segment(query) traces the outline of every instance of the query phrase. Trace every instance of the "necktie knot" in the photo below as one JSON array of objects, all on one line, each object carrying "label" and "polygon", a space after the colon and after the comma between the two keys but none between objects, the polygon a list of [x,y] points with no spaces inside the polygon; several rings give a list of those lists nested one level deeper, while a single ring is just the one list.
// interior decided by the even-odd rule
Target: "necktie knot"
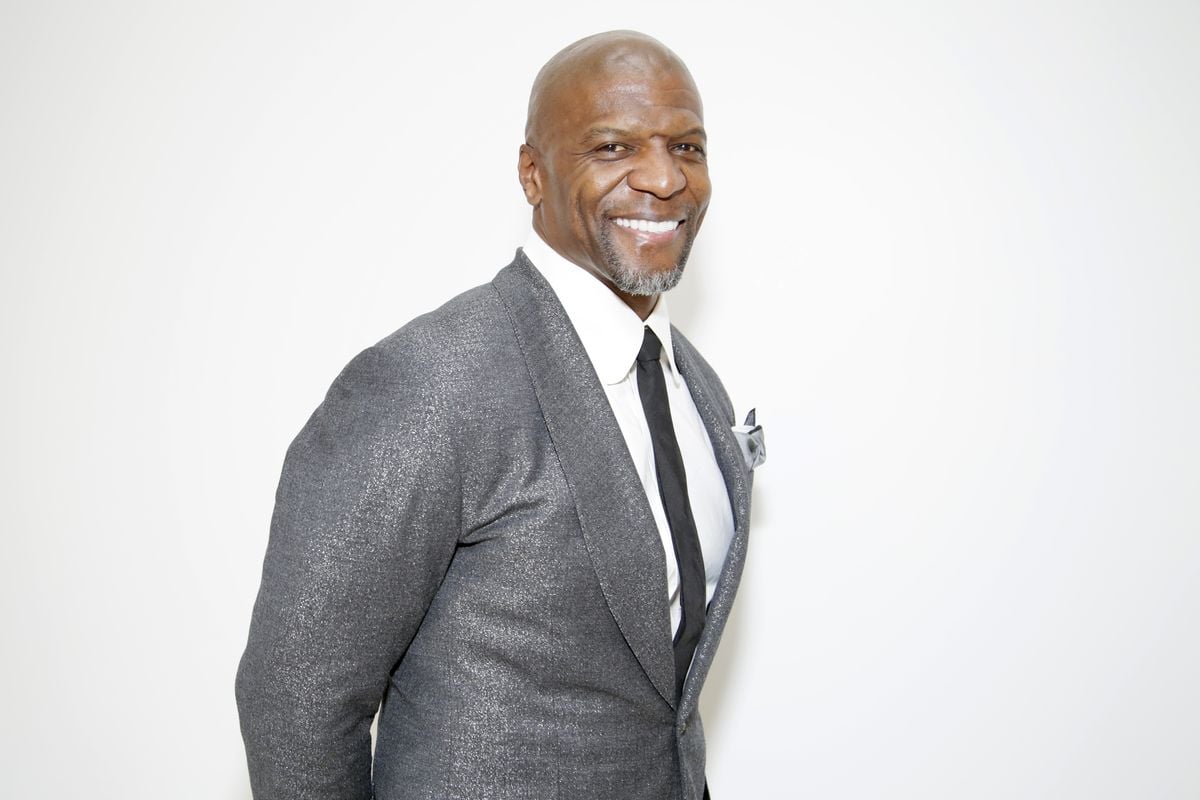
[{"label": "necktie knot", "polygon": [[643,342],[637,357],[637,361],[644,363],[660,361],[662,346],[660,341],[651,328],[647,327],[644,328],[644,335]]}]

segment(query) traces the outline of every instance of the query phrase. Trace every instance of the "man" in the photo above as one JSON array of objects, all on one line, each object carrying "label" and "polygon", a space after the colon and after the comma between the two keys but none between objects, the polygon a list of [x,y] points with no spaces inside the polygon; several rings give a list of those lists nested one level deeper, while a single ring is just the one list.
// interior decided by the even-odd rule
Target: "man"
[{"label": "man", "polygon": [[[747,538],[751,474],[732,432],[733,410],[716,374],[669,322],[662,293],[677,283],[710,198],[700,97],[684,64],[662,44],[638,33],[616,32],[585,38],[556,55],[535,79],[517,171],[534,219],[528,245],[495,279],[409,324],[350,362],[289,450],[280,483],[260,592],[236,688],[256,798],[595,798],[599,800],[698,800],[705,793],[704,740],[696,703],[739,582]],[[373,766],[368,728],[379,708],[378,737]]]}]

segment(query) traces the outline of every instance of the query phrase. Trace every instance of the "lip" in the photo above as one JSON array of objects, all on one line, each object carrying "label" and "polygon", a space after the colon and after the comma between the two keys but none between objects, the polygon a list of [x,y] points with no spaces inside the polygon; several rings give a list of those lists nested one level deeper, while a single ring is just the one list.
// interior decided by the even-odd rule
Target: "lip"
[{"label": "lip", "polygon": [[[609,223],[622,234],[642,243],[667,243],[679,236],[687,223],[687,218],[652,215],[613,215],[608,218]],[[672,221],[678,223],[676,227],[667,231],[644,231],[618,224],[616,219],[643,220],[649,222],[658,223]]]}]

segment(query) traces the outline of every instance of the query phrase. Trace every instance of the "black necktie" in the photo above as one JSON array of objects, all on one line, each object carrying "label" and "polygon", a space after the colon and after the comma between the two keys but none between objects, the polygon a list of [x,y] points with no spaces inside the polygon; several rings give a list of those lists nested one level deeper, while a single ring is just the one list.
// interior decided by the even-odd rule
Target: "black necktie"
[{"label": "black necktie", "polygon": [[706,602],[706,578],[702,552],[688,497],[685,468],[674,430],[660,357],[662,345],[651,329],[646,326],[642,346],[637,358],[637,379],[641,401],[650,431],[659,490],[670,530],[679,573],[682,619],[674,640],[674,654],[677,697],[681,695],[684,681],[703,628]]}]

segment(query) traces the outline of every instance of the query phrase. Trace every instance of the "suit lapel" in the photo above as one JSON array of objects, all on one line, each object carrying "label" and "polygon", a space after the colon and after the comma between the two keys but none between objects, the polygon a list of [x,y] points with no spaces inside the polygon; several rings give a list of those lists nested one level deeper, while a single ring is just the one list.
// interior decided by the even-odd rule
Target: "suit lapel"
[{"label": "suit lapel", "polygon": [[667,702],[674,706],[674,674],[664,552],[644,490],[606,396],[579,337],[549,284],[519,250],[516,260],[498,274],[493,283],[510,316],[551,439],[576,506],[584,542],[611,613],[649,679]]},{"label": "suit lapel", "polygon": [[726,487],[733,511],[735,530],[713,598],[709,605],[704,632],[695,652],[678,711],[680,719],[686,720],[695,706],[730,611],[745,561],[749,524],[751,477],[731,429],[734,420],[715,375],[686,339],[673,328],[672,335],[676,360],[710,438]]}]

